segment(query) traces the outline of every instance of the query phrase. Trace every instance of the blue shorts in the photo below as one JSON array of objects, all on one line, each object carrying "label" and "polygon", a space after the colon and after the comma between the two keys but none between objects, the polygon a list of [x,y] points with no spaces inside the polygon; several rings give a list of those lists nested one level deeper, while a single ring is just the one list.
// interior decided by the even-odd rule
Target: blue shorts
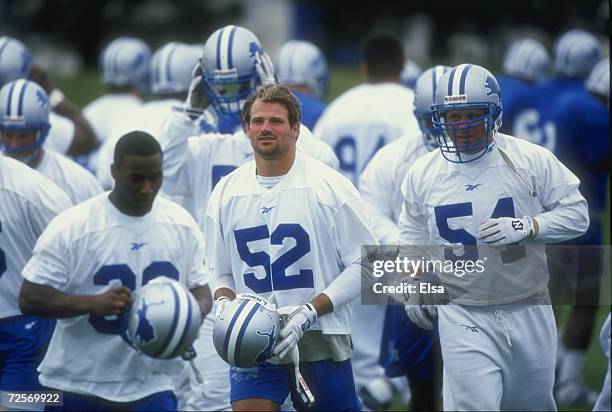
[{"label": "blue shorts", "polygon": [[296,410],[361,410],[361,404],[357,398],[350,359],[340,362],[326,360],[311,362],[300,362],[300,372],[308,385],[315,399],[314,405],[310,408],[306,408],[300,401],[292,382],[293,366],[266,363],[256,368],[245,369],[232,367],[230,371],[230,381],[231,385],[230,398],[231,402],[251,398],[268,399],[282,406],[289,392]]},{"label": "blue shorts", "polygon": [[403,305],[388,305],[385,316],[379,363],[385,370],[386,375],[392,377],[407,376],[413,379],[424,380],[430,379],[433,375],[433,353],[435,334],[438,332],[425,330],[413,324],[406,314]]},{"label": "blue shorts", "polygon": [[47,406],[44,411],[52,411],[56,412],[63,411],[89,411],[93,412],[118,411],[132,411],[136,412],[155,411],[177,411],[177,399],[172,391],[164,391],[152,394],[144,398],[130,402],[115,402],[93,396],[84,395],[68,392],[63,392],[63,406],[53,407]]},{"label": "blue shorts", "polygon": [[44,356],[55,326],[55,321],[32,316],[17,316],[0,320],[0,390],[7,391],[40,390],[43,389],[38,380],[37,368]]}]

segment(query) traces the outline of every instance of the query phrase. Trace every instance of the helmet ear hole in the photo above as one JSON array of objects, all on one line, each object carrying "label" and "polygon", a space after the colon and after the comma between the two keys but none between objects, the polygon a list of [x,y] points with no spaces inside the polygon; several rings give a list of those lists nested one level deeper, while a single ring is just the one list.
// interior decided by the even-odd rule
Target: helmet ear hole
[{"label": "helmet ear hole", "polygon": [[280,336],[280,317],[274,306],[261,297],[248,294],[241,294],[227,304],[221,316],[216,319],[213,334],[213,340],[215,348],[220,357],[230,365],[242,368],[250,368],[255,367],[273,356],[272,351]]}]

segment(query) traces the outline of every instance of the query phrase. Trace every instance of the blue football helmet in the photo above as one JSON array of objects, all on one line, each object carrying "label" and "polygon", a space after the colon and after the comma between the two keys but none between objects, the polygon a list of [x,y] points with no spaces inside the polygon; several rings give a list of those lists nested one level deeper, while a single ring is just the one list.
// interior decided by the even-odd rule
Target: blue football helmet
[{"label": "blue football helmet", "polygon": [[[48,134],[50,127],[49,119],[50,107],[47,95],[43,88],[34,82],[20,78],[3,86],[0,90],[0,135],[9,132],[28,132],[33,131],[37,133],[35,142],[33,144],[16,147],[6,145],[3,138],[0,145],[1,150],[24,162],[28,163],[33,157],[37,156]],[[24,154],[35,150],[33,155],[24,158]]]},{"label": "blue football helmet", "polygon": [[422,69],[413,61],[409,59],[406,59],[402,70],[400,74],[400,80],[403,85],[411,89],[415,89],[417,79],[422,73]]},{"label": "blue football helmet", "polygon": [[239,115],[248,95],[261,83],[255,66],[256,62],[256,54],[264,51],[257,37],[251,31],[239,26],[229,25],[215,31],[205,42],[203,53],[203,77],[206,89],[213,106],[219,115]]},{"label": "blue football helmet", "polygon": [[190,350],[193,343],[198,335],[202,320],[200,306],[191,292],[181,282],[160,275],[141,288],[136,290],[132,296],[132,304],[120,317],[121,335],[124,340],[138,351],[154,358],[169,359],[183,355]]},{"label": "blue football helmet", "polygon": [[185,44],[176,42],[170,42],[157,50],[154,54],[151,60],[150,70],[151,76],[151,90],[153,94],[168,94],[184,92],[188,92],[191,82],[193,69],[201,55],[202,51],[200,47]]},{"label": "blue football helmet", "polygon": [[[480,66],[469,64],[461,64],[444,73],[440,78],[436,89],[435,100],[432,110],[434,131],[441,151],[446,160],[457,163],[465,163],[474,161],[486,154],[492,144],[496,132],[501,125],[502,110],[501,91],[498,83],[494,76],[487,70]],[[457,110],[482,111],[481,115],[466,121],[453,121],[449,119]]]},{"label": "blue football helmet", "polygon": [[414,88],[415,95],[414,102],[414,113],[422,133],[423,140],[425,145],[429,151],[435,150],[438,146],[432,123],[432,114],[431,107],[434,103],[436,88],[437,83],[442,74],[451,69],[451,66],[437,65],[428,69],[417,78]]},{"label": "blue football helmet", "polygon": [[148,45],[139,39],[130,37],[119,37],[108,44],[102,53],[100,62],[102,73],[103,83],[110,86],[126,86],[130,85],[142,88],[147,84],[149,76],[149,66],[151,55],[151,51]]},{"label": "blue football helmet", "polygon": [[593,35],[585,31],[576,29],[568,31],[559,37],[555,44],[554,51],[555,60],[554,64],[556,72],[564,76],[578,78],[582,79],[586,78],[593,68],[601,58],[601,51],[599,42]]},{"label": "blue football helmet", "polygon": [[550,67],[550,57],[548,52],[542,44],[534,39],[527,38],[513,42],[505,55],[502,65],[504,73],[515,76],[530,82],[537,82],[543,79],[547,74]]},{"label": "blue football helmet", "polygon": [[2,36],[0,39],[0,87],[15,80],[28,77],[31,65],[31,57],[27,48],[19,40],[6,36]]},{"label": "blue football helmet", "polygon": [[305,85],[309,87],[317,97],[321,98],[326,94],[329,77],[328,67],[325,57],[320,49],[314,44],[306,41],[296,40],[290,40],[281,47],[278,52],[275,66],[278,83],[286,85]]},{"label": "blue football helmet", "polygon": [[216,318],[213,333],[213,340],[215,348],[220,357],[230,365],[242,368],[251,368],[257,366],[273,356],[272,351],[280,336],[280,316],[277,312],[275,305],[258,296],[250,294],[239,294],[234,300],[228,303],[220,316]]},{"label": "blue football helmet", "polygon": [[599,62],[594,68],[588,77],[585,83],[586,89],[592,93],[602,96],[609,100],[610,94],[610,58],[606,57]]}]

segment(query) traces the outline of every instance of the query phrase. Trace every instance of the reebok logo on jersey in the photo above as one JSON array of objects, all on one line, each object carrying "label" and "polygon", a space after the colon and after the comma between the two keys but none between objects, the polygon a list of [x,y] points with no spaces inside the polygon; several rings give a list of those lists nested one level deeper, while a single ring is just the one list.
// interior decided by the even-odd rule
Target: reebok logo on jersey
[{"label": "reebok logo on jersey", "polygon": [[261,215],[268,214],[272,209],[276,207],[277,206],[274,206],[270,207],[262,207],[261,210]]},{"label": "reebok logo on jersey", "polygon": [[141,243],[131,242],[131,250],[134,251],[140,250],[146,243],[146,242]]},{"label": "reebok logo on jersey", "polygon": [[463,324],[459,325],[462,326],[466,328],[466,329],[471,331],[472,332],[478,333],[479,331],[477,327],[475,326],[471,326]]},{"label": "reebok logo on jersey", "polygon": [[27,330],[29,330],[36,325],[37,321],[34,321],[30,322],[24,325],[24,329]]},{"label": "reebok logo on jersey", "polygon": [[477,189],[481,184],[465,184],[466,188],[466,191],[473,191]]},{"label": "reebok logo on jersey", "polygon": [[524,226],[522,221],[518,220],[514,220],[510,223],[512,224],[512,228],[516,231],[522,231],[524,230]]}]

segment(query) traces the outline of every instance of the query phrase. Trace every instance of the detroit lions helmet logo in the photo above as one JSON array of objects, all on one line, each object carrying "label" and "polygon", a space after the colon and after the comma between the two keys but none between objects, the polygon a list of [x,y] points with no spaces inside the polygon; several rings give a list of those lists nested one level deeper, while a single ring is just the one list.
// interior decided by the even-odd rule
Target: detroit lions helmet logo
[{"label": "detroit lions helmet logo", "polygon": [[263,47],[262,49],[261,45],[256,42],[250,42],[249,45],[249,52],[250,57],[254,57],[256,54],[257,53],[262,53],[263,51]]},{"label": "detroit lions helmet logo", "polygon": [[36,92],[36,96],[37,102],[41,108],[43,108],[47,107],[48,103],[48,99],[44,92],[41,90],[37,90]]},{"label": "detroit lions helmet logo", "polygon": [[152,341],[156,338],[156,335],[154,327],[147,318],[147,311],[150,306],[159,305],[163,304],[164,301],[147,304],[145,300],[143,299],[141,307],[138,310],[138,322],[136,332],[134,337],[135,341],[140,344],[144,344],[148,343]]},{"label": "detroit lions helmet logo", "polygon": [[259,353],[255,359],[257,363],[262,363],[268,359],[272,356],[272,351],[276,343],[275,333],[276,325],[273,325],[271,329],[268,333],[260,331],[261,330],[256,330],[256,333],[261,336],[266,336],[268,339],[268,343],[266,347]]},{"label": "detroit lions helmet logo", "polygon": [[485,94],[488,96],[495,94],[498,96],[498,99],[501,99],[501,92],[499,86],[497,82],[494,78],[490,76],[486,76],[485,85],[486,90]]}]

